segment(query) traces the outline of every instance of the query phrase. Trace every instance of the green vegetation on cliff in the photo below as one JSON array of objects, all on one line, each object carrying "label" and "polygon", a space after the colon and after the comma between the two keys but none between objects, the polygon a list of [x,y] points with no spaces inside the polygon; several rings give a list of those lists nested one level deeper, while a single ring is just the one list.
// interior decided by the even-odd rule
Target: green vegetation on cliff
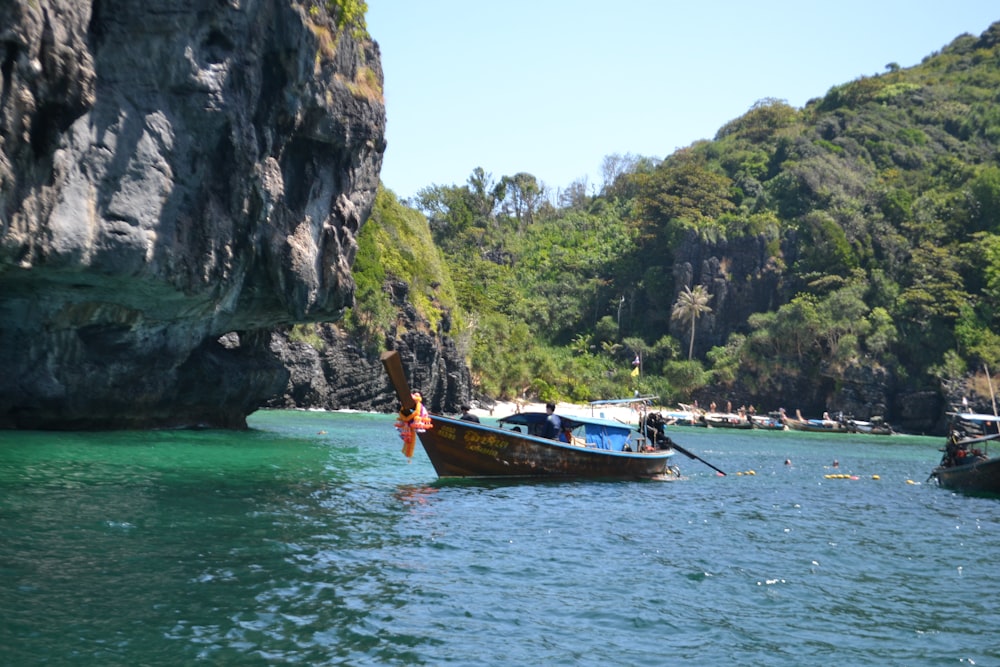
[{"label": "green vegetation on cliff", "polygon": [[353,267],[353,273],[356,284],[356,306],[345,315],[346,326],[374,348],[384,347],[384,337],[396,335],[398,304],[405,301],[412,304],[420,318],[434,331],[451,328],[443,322],[461,318],[450,273],[431,237],[424,216],[412,209],[402,206],[392,192],[379,189],[371,218],[358,234],[358,251]]},{"label": "green vegetation on cliff", "polygon": [[[464,185],[429,186],[412,203],[427,219],[383,193],[374,222],[362,235],[358,269],[359,301],[383,330],[391,316],[371,298],[385,282],[370,262],[374,256],[387,274],[411,283],[414,303],[433,320],[456,305],[473,372],[484,393],[503,399],[522,395],[580,400],[618,396],[635,389],[658,392],[666,400],[683,400],[703,387],[760,405],[793,398],[815,405],[829,402],[846,376],[862,371],[888,373],[877,407],[889,408],[899,393],[952,390],[969,374],[1000,364],[1000,256],[1000,22],[978,37],[963,35],[913,69],[890,64],[885,73],[838,85],[800,110],[768,98],[720,129],[714,140],[699,142],[662,160],[611,155],[605,162],[606,183],[597,195],[578,182],[554,196],[529,173],[495,179],[478,168]],[[711,300],[700,316],[673,316],[679,296],[700,288]],[[424,237],[389,231],[390,217],[424,229]],[[632,371],[636,356],[642,364],[638,379]],[[390,251],[391,241],[401,241],[403,250]]]}]

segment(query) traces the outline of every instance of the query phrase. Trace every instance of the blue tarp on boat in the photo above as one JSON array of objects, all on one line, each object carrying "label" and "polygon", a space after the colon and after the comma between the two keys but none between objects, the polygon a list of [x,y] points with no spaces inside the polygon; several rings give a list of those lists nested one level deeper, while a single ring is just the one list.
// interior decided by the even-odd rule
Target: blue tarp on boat
[{"label": "blue tarp on boat", "polygon": [[[570,417],[559,415],[564,428],[569,428],[575,437],[583,438],[588,446],[615,451],[622,451],[625,445],[629,443],[633,428],[626,424],[612,420],[593,418]],[[514,414],[499,420],[501,426],[522,426],[527,429],[527,433],[537,436],[547,417],[547,413],[529,412]]]}]

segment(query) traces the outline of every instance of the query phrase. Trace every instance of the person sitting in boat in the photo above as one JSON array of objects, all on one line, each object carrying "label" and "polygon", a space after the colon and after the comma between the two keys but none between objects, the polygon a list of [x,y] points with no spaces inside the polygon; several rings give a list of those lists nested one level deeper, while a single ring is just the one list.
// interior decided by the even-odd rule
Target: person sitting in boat
[{"label": "person sitting in boat", "polygon": [[672,448],[673,444],[672,440],[666,435],[665,428],[667,425],[676,423],[676,419],[672,420],[667,420],[659,413],[649,413],[646,417],[644,433],[646,437],[653,445],[653,449],[668,449]]},{"label": "person sitting in boat", "polygon": [[658,450],[663,450],[672,449],[675,444],[669,436],[663,435],[661,437],[655,440],[654,444],[653,451]]},{"label": "person sitting in boat", "polygon": [[947,441],[944,455],[942,458],[941,465],[945,467],[950,467],[955,465],[958,463],[960,456],[964,456],[964,451],[960,446],[956,437],[952,434]]},{"label": "person sitting in boat", "polygon": [[979,459],[986,459],[987,457],[980,450],[972,448],[970,452],[968,444],[961,442],[956,434],[952,434],[946,445],[945,452],[941,462],[942,467],[950,467],[972,463]]},{"label": "person sitting in boat", "polygon": [[645,416],[643,432],[648,439],[655,441],[662,434],[664,426],[664,421],[662,417],[659,413],[649,413]]},{"label": "person sitting in boat", "polygon": [[644,441],[639,447],[639,452],[652,453],[658,450],[663,450],[670,449],[673,444],[669,437],[661,434],[657,437]]},{"label": "person sitting in boat", "polygon": [[562,430],[561,418],[555,414],[555,404],[549,401],[546,405],[547,418],[541,428],[541,437],[553,439],[557,439]]},{"label": "person sitting in boat", "polygon": [[471,422],[480,423],[480,419],[475,415],[471,413],[471,407],[467,404],[463,404],[461,407],[462,414],[460,415],[460,419]]}]

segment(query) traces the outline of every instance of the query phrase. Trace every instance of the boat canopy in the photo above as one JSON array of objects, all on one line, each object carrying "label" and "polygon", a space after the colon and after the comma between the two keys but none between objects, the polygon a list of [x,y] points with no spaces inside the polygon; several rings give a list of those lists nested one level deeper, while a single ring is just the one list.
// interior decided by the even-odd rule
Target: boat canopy
[{"label": "boat canopy", "polygon": [[970,413],[950,412],[948,415],[960,420],[968,421],[990,423],[1000,423],[1000,416],[981,413]]},{"label": "boat canopy", "polygon": [[[632,427],[617,421],[597,418],[571,417],[559,415],[563,428],[571,431],[575,437],[584,439],[588,446],[615,451],[622,451],[629,442],[634,431]],[[501,427],[508,426],[524,426],[529,434],[538,436],[547,418],[547,413],[535,412],[526,412],[511,415],[498,420]]]},{"label": "boat canopy", "polygon": [[659,398],[659,396],[653,395],[645,395],[643,396],[637,396],[629,398],[615,399],[610,399],[591,401],[588,404],[592,406],[605,405],[616,405],[636,403],[649,403]]},{"label": "boat canopy", "polygon": [[[654,400],[660,399],[657,395],[638,395],[630,398],[610,399],[591,401],[587,404],[591,407],[591,414],[593,418],[596,409],[605,406],[628,405],[640,411],[644,411],[652,406]],[[604,413],[600,412],[599,418],[604,418]]]}]

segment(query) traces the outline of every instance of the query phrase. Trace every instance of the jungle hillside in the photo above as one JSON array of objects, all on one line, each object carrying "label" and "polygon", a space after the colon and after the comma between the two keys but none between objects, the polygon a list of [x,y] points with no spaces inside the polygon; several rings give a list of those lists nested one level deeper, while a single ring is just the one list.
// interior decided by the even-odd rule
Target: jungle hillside
[{"label": "jungle hillside", "polygon": [[769,409],[840,410],[862,419],[876,415],[924,429],[962,397],[988,412],[1000,362],[1000,141],[1000,21],[980,36],[963,35],[910,69],[889,62],[884,72],[838,85],[798,109],[779,99],[764,99],[706,139],[661,159],[630,154],[605,157],[601,184],[578,182],[554,190],[528,173],[495,176],[477,167],[464,184],[430,184],[407,202],[382,189],[372,217],[362,231],[355,265],[356,305],[343,324],[377,348],[394,334],[397,318],[388,286],[401,280],[409,286],[411,300],[431,327],[445,328],[469,362],[478,399],[591,400],[655,393],[665,405],[700,400]]}]

